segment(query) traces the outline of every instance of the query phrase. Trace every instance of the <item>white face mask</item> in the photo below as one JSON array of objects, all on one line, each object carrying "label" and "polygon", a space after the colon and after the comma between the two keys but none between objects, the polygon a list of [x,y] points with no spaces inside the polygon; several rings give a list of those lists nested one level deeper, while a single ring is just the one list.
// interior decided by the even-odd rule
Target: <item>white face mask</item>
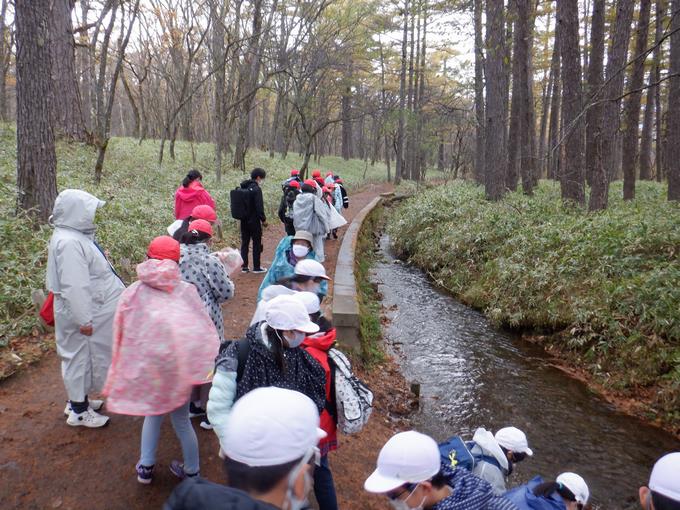
[{"label": "white face mask", "polygon": [[304,332],[294,331],[292,338],[284,334],[284,337],[289,347],[292,348],[298,347],[305,340],[306,336]]},{"label": "white face mask", "polygon": [[292,248],[293,254],[294,254],[296,258],[301,259],[306,257],[310,251],[308,247],[303,245],[297,244],[293,244]]},{"label": "white face mask", "polygon": [[417,489],[418,485],[417,485],[406,498],[402,500],[398,499],[389,501],[390,506],[395,510],[424,510],[424,505],[426,498],[424,497],[419,505],[415,507],[411,507],[406,501],[412,496],[416,489]]},{"label": "white face mask", "polygon": [[[294,492],[294,487],[299,473],[310,459],[311,455],[307,454],[301,462],[291,473],[288,480],[288,486],[286,496],[286,500],[283,507],[286,510],[301,510],[309,507],[307,497],[313,485],[312,477],[307,469],[304,474],[304,495],[303,499],[298,499]],[[313,455],[315,452],[309,452]]]}]

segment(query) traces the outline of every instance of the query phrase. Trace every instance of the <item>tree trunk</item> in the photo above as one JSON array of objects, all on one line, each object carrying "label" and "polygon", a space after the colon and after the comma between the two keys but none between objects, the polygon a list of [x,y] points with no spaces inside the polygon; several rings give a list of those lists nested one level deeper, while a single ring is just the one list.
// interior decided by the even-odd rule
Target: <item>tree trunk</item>
[{"label": "tree trunk", "polygon": [[640,166],[639,177],[640,180],[652,180],[651,169],[652,135],[654,120],[654,102],[653,69],[649,73],[649,85],[646,94],[646,98],[644,114],[639,157],[639,168]]},{"label": "tree trunk", "polygon": [[477,183],[482,184],[485,182],[485,143],[484,139],[485,119],[484,90],[484,67],[482,15],[483,7],[483,0],[474,0],[474,21],[475,39],[474,43],[475,49],[475,129],[475,152],[474,173]]},{"label": "tree trunk", "polygon": [[[642,92],[633,92],[625,99],[623,128],[622,132],[623,154],[622,163],[624,183],[623,195],[625,200],[632,200],[635,196],[636,169],[638,150],[639,118]],[[628,88],[632,91],[642,88],[644,81],[645,58],[641,57],[647,46],[648,31],[650,16],[651,0],[641,0],[637,29],[637,33],[634,57],[638,59],[633,64]]]},{"label": "tree trunk", "polygon": [[351,60],[348,65],[348,71],[345,77],[347,83],[344,88],[341,100],[342,128],[341,135],[341,155],[344,160],[348,160],[353,157],[352,136],[351,105],[352,94],[351,87],[351,83],[353,68]]},{"label": "tree trunk", "polygon": [[669,73],[673,77],[669,79],[668,118],[668,133],[667,137],[668,151],[667,167],[668,171],[668,200],[680,201],[680,77],[676,76],[680,73],[680,0],[672,0],[671,7],[672,16],[670,44]]},{"label": "tree trunk", "polygon": [[406,67],[407,57],[408,35],[409,0],[405,0],[404,7],[403,33],[402,46],[400,79],[399,108],[398,134],[397,138],[396,157],[395,184],[400,184],[404,170],[404,126],[406,83]]},{"label": "tree trunk", "polygon": [[[608,178],[603,164],[602,141],[602,105],[597,103],[586,112],[586,179],[591,188],[591,193],[589,201],[589,211],[606,209],[608,194]],[[593,5],[591,36],[591,54],[589,64],[585,98],[589,101],[598,100],[593,98],[603,85],[603,68],[605,44],[604,40],[605,18],[605,0],[594,0]]]},{"label": "tree trunk", "polygon": [[[605,77],[607,84],[598,98],[605,99],[613,99],[622,95],[625,75],[623,68],[626,61],[635,2],[628,0],[617,0],[617,13],[614,31],[607,61]],[[605,169],[609,182],[617,173],[617,136],[620,120],[620,101],[610,101],[603,103],[602,144],[602,155]]]},{"label": "tree trunk", "polygon": [[[655,147],[655,172],[657,181],[661,183],[665,174],[663,160],[663,117],[661,99],[661,86],[657,84],[654,88],[654,104],[656,116],[655,129],[656,146]],[[662,48],[660,42],[663,32],[663,21],[665,13],[665,0],[656,0],[656,7],[655,34],[655,41],[656,45],[653,54],[654,66],[653,64],[654,82],[659,83],[661,75]]]},{"label": "tree trunk", "polygon": [[548,178],[555,180],[559,179],[561,158],[561,151],[557,145],[560,135],[560,129],[561,77],[560,50],[561,30],[560,25],[556,22],[555,29],[555,40],[551,63],[551,73],[553,77],[553,85],[551,95],[549,130],[548,157],[547,161],[548,171]]},{"label": "tree trunk", "polygon": [[564,167],[560,175],[561,193],[563,200],[581,204],[585,203],[584,177],[581,130],[578,118],[581,111],[582,103],[580,50],[579,39],[579,16],[577,0],[557,0],[557,22],[560,26],[561,34],[560,52],[562,64],[562,81],[563,85],[562,100],[562,111],[565,134],[564,148],[565,156]]},{"label": "tree trunk", "polygon": [[75,0],[55,0],[51,1],[50,30],[51,70],[54,90],[59,92],[54,95],[52,102],[52,110],[54,117],[54,128],[59,135],[72,140],[83,142],[88,140],[88,136],[84,122],[78,82],[75,69],[75,43],[72,24],[71,15]]},{"label": "tree trunk", "polygon": [[15,0],[15,11],[17,57],[16,61],[17,93],[17,209],[25,211],[39,221],[46,222],[51,212],[57,193],[56,170],[56,157],[53,128],[51,124],[50,101],[52,95],[50,43],[49,38],[50,0]]},{"label": "tree trunk", "polygon": [[225,137],[224,128],[225,84],[226,77],[225,34],[224,21],[225,17],[224,4],[215,0],[210,0],[211,36],[211,48],[213,68],[215,72],[214,77],[214,86],[213,109],[212,115],[215,159],[215,175],[217,183],[220,184],[222,179],[222,167]]},{"label": "tree trunk", "polygon": [[520,67],[520,80],[521,120],[520,143],[521,150],[520,155],[520,172],[522,179],[522,189],[525,194],[531,195],[537,183],[536,152],[535,117],[533,86],[533,72],[532,57],[535,15],[532,0],[517,0],[517,10],[519,34],[514,35],[519,42],[519,51],[521,55],[518,59]]},{"label": "tree trunk", "polygon": [[505,134],[504,97],[505,93],[504,70],[504,59],[505,55],[504,42],[505,33],[504,28],[504,0],[486,0],[486,18],[487,22],[486,37],[486,100],[485,159],[485,190],[487,198],[491,200],[500,200],[504,194],[505,184],[504,172],[506,152],[504,144]]},{"label": "tree trunk", "polygon": [[7,29],[7,24],[6,20],[8,0],[2,0],[0,10],[0,120],[5,121],[9,121],[7,113],[6,78],[8,67],[8,56],[11,55],[11,49],[7,43],[6,37],[5,33]]},{"label": "tree trunk", "polygon": [[[517,190],[518,176],[517,170],[520,151],[519,141],[521,134],[522,113],[521,109],[522,105],[521,93],[522,91],[520,73],[521,68],[519,59],[520,53],[519,45],[520,45],[517,29],[515,29],[515,37],[513,41],[512,70],[512,79],[510,115],[507,150],[507,158],[505,176],[505,186],[511,191]],[[515,25],[520,22],[516,18]]]}]

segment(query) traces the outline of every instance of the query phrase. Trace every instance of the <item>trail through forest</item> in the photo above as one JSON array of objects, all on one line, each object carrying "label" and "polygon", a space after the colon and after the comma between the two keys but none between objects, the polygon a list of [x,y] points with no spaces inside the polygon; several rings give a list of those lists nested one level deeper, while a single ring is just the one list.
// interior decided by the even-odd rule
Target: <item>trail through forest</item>
[{"label": "trail through forest", "polygon": [[[160,508],[178,480],[167,469],[172,459],[181,459],[181,449],[168,420],[164,421],[154,480],[150,486],[142,486],[136,480],[134,466],[138,459],[142,418],[111,414],[110,425],[103,429],[70,428],[66,425],[63,410],[66,398],[60,374],[59,361],[55,353],[50,353],[39,363],[0,385],[0,507],[29,509],[46,508],[78,508],[137,509]],[[377,407],[368,427],[355,437],[340,437],[340,449],[329,456],[342,509],[384,508],[384,502],[365,493],[362,488],[363,481],[373,469],[379,446],[385,442],[398,422],[388,416],[389,399],[403,383],[397,369],[389,361],[366,374],[362,374],[376,392]],[[237,296],[225,304],[225,336],[235,338],[243,334],[255,308],[255,299],[262,275],[239,273],[234,275]],[[199,421],[195,418],[194,425],[199,439],[202,476],[216,482],[224,481],[215,433],[199,428]],[[345,215],[349,222],[371,199],[392,188],[389,184],[373,185],[350,197],[350,206]],[[270,226],[265,230],[263,263],[268,266],[284,230],[277,218],[270,218]],[[336,241],[328,241],[325,266],[332,278],[341,238]]]}]

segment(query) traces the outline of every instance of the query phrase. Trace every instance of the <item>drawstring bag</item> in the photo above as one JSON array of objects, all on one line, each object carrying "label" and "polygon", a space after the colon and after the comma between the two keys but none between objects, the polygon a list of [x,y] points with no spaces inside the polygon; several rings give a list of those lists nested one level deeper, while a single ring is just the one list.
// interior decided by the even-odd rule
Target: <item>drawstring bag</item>
[{"label": "drawstring bag", "polygon": [[54,317],[54,294],[50,291],[47,296],[39,312],[40,316],[46,325],[51,326],[55,326]]},{"label": "drawstring bag", "polygon": [[373,394],[369,388],[352,373],[351,365],[345,354],[332,347],[328,352],[329,363],[333,377],[335,392],[338,428],[345,434],[351,434],[359,432],[368,421],[372,411]]}]

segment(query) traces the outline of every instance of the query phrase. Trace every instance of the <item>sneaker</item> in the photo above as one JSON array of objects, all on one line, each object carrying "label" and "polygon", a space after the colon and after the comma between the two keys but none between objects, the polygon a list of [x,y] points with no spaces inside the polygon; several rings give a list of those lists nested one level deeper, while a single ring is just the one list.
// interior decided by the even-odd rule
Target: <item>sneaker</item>
[{"label": "sneaker", "polygon": [[[102,408],[104,404],[104,400],[89,400],[89,409],[93,410],[94,411],[98,411]],[[67,403],[64,410],[64,415],[69,416],[71,412],[71,406],[70,401],[67,401]]]},{"label": "sneaker", "polygon": [[139,463],[135,466],[137,474],[137,479],[139,483],[147,485],[151,483],[153,476],[154,466],[144,466]]},{"label": "sneaker", "polygon": [[97,413],[91,409],[79,414],[71,411],[67,420],[67,424],[70,426],[84,426],[90,428],[99,428],[107,425],[109,421],[109,417]]},{"label": "sneaker", "polygon": [[169,467],[171,472],[177,477],[182,480],[188,477],[194,477],[199,475],[199,473],[189,474],[184,471],[184,464],[177,460],[173,460]]},{"label": "sneaker", "polygon": [[189,417],[192,418],[206,415],[206,410],[198,406],[196,406],[192,401],[190,404],[189,413]]},{"label": "sneaker", "polygon": [[210,422],[206,415],[206,417],[200,422],[200,427],[206,430],[213,430],[214,427],[213,426]]},{"label": "sneaker", "polygon": [[244,273],[249,273],[249,271],[250,271],[248,267],[242,267],[241,272]]},{"label": "sneaker", "polygon": [[252,272],[256,274],[265,273],[267,272],[267,268],[263,267],[259,267],[261,268],[253,269],[253,271]]}]

